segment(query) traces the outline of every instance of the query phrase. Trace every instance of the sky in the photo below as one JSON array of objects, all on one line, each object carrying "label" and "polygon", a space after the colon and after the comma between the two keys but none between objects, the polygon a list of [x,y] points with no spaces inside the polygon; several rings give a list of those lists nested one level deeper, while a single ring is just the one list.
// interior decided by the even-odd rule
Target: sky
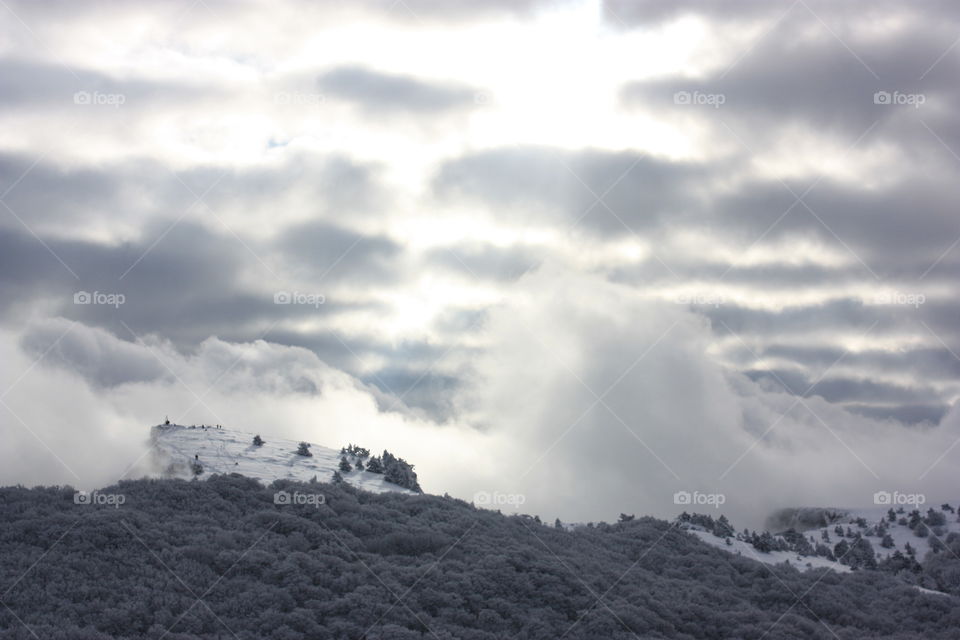
[{"label": "sky", "polygon": [[832,1],[454,0],[87,2],[3,0],[0,9],[0,366],[0,482],[92,487],[145,473],[148,428],[166,417],[181,424],[211,424],[338,447],[350,442],[393,451],[415,464],[425,491],[468,499],[491,494],[503,507],[571,521],[613,520],[621,512],[668,516],[679,511],[676,492],[723,497],[723,510],[751,523],[781,506],[863,506],[880,490],[956,500],[960,375],[960,198],[960,7],[953,2]]}]

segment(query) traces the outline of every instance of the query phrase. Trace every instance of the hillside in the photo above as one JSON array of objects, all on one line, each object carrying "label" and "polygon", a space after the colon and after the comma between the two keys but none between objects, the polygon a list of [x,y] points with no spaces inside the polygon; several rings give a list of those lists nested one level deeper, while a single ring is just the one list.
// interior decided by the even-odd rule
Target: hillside
[{"label": "hillside", "polygon": [[[712,548],[667,522],[645,518],[566,531],[525,516],[506,516],[446,497],[361,491],[349,485],[279,481],[266,488],[250,477],[216,475],[206,481],[136,480],[108,487],[79,505],[71,488],[0,488],[0,578],[7,588],[0,611],[0,638],[193,640],[197,638],[272,639],[493,639],[759,638],[957,638],[960,619],[957,598],[926,594],[880,572],[797,571],[788,567],[771,567]],[[278,493],[323,499],[276,501]]]},{"label": "hillside", "polygon": [[[170,424],[153,426],[150,437],[155,465],[164,476],[187,479],[194,476],[190,465],[197,461],[202,469],[201,479],[214,474],[236,473],[268,483],[281,479],[307,481],[314,479],[327,482],[339,468],[342,452],[310,443],[310,457],[296,455],[299,442],[271,437],[260,446],[253,445],[253,439],[256,434],[212,426],[189,426]],[[387,481],[384,474],[354,470],[347,472],[341,471],[342,478],[350,484],[371,492],[394,491],[412,493],[414,492]],[[354,464],[357,457],[348,454],[348,459]]]},{"label": "hillside", "polygon": [[[909,509],[901,506],[860,509],[803,509],[809,513],[818,512],[822,515],[813,521],[803,518],[791,519],[791,527],[778,533],[736,530],[722,515],[716,518],[708,514],[681,514],[674,523],[711,546],[767,564],[775,565],[785,563],[802,570],[825,568],[840,572],[861,570],[885,572],[929,593],[960,595],[960,520],[954,507],[946,502],[936,506],[914,505]],[[771,522],[783,522],[778,517]]]}]

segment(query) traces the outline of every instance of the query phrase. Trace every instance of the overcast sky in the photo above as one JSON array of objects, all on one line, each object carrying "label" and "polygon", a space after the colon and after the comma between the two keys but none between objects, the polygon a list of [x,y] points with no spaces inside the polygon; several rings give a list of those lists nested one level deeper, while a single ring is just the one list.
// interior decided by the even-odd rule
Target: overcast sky
[{"label": "overcast sky", "polygon": [[954,2],[832,1],[369,0],[345,2],[7,2],[0,6],[0,419],[6,441],[0,457],[2,483],[67,483],[88,488],[116,479],[141,457],[148,428],[165,417],[181,423],[214,423],[337,447],[350,442],[391,449],[417,465],[425,490],[470,499],[479,491],[523,494],[525,511],[571,520],[612,519],[621,511],[670,515],[675,491],[723,492],[727,511],[748,518],[777,505],[869,505],[874,491],[921,491],[954,501],[960,417],[952,408],[960,390],[960,179],[960,5]]}]

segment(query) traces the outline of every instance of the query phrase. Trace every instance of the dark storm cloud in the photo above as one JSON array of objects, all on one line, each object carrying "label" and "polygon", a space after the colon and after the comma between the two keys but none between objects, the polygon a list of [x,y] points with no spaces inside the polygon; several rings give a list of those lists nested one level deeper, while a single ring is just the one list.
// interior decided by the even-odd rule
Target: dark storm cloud
[{"label": "dark storm cloud", "polygon": [[[213,334],[232,340],[254,340],[279,321],[324,317],[364,307],[362,303],[345,303],[332,296],[322,304],[274,304],[273,292],[295,289],[288,282],[276,279],[234,236],[214,234],[204,227],[185,222],[172,226],[161,222],[148,227],[141,241],[118,245],[51,239],[45,241],[52,254],[27,232],[0,231],[0,288],[4,315],[28,311],[34,304],[47,303],[65,317],[108,329],[124,339],[157,332],[180,345],[194,345]],[[343,272],[328,274],[328,285],[355,281],[361,273],[382,274],[380,254],[368,250],[343,261]],[[74,304],[74,294],[81,291],[123,295],[122,304]],[[247,271],[260,274],[258,280],[266,285],[260,292],[248,289],[241,274]],[[79,276],[75,279],[53,254],[58,257]],[[339,237],[364,240],[364,236],[346,234]],[[369,241],[374,248],[384,241],[374,238]],[[377,264],[366,266],[364,255]],[[326,245],[331,252],[337,249],[333,244]]]},{"label": "dark storm cloud", "polygon": [[[71,233],[80,225],[119,219],[126,223],[162,216],[175,220],[183,214],[189,219],[211,211],[218,217],[226,216],[275,214],[278,207],[296,207],[314,214],[373,213],[387,201],[387,191],[380,181],[378,165],[361,163],[342,155],[293,154],[281,164],[255,167],[206,166],[178,171],[151,159],[137,159],[91,166],[66,166],[57,164],[48,156],[0,153],[0,193],[10,189],[3,201],[38,233],[48,228]],[[4,209],[0,214],[0,226],[22,229],[22,224]]]},{"label": "dark storm cloud", "polygon": [[[750,147],[777,139],[787,127],[798,125],[815,126],[820,134],[827,133],[840,137],[843,144],[867,146],[879,139],[897,143],[903,153],[933,149],[940,142],[923,127],[923,120],[942,137],[955,137],[958,121],[953,113],[960,100],[955,79],[960,64],[951,56],[935,62],[954,43],[954,32],[930,34],[922,29],[885,38],[873,39],[859,46],[856,55],[825,31],[822,38],[801,37],[793,25],[782,25],[742,58],[699,78],[677,76],[626,84],[620,96],[627,107],[653,110],[664,116],[698,116],[717,126],[718,135],[728,136],[735,145],[742,141]],[[708,96],[721,97],[707,103]]]},{"label": "dark storm cloud", "polygon": [[960,220],[954,210],[960,190],[939,180],[916,180],[868,190],[834,182],[828,178],[822,180],[798,202],[794,194],[802,195],[806,187],[802,184],[787,184],[792,193],[778,181],[748,184],[734,193],[717,197],[711,206],[711,217],[728,233],[735,233],[749,242],[764,234],[767,239],[816,237],[864,266],[864,275],[884,278],[894,276],[920,277],[941,257],[940,270],[948,273],[955,268],[955,258],[944,254],[960,233]]},{"label": "dark storm cloud", "polygon": [[716,332],[721,335],[734,334],[744,336],[776,337],[818,332],[831,333],[842,327],[854,335],[870,330],[870,335],[875,337],[900,327],[900,321],[906,320],[908,316],[917,317],[914,309],[884,305],[869,305],[854,299],[836,299],[819,304],[797,305],[778,310],[750,308],[731,303],[714,306],[704,305],[701,310],[711,321]]},{"label": "dark storm cloud", "polygon": [[385,73],[357,66],[347,66],[334,69],[317,78],[317,85],[324,95],[346,101],[373,115],[404,113],[431,115],[476,107],[479,102],[480,91],[462,85],[425,80],[408,75]]},{"label": "dark storm cloud", "polygon": [[[711,198],[709,208],[701,212],[702,220],[732,238],[749,243],[764,234],[767,239],[814,237],[863,263],[865,278],[920,277],[937,261],[941,278],[956,272],[956,258],[944,255],[960,233],[954,205],[959,195],[951,177],[960,165],[955,149],[960,149],[960,97],[955,80],[960,63],[952,54],[960,8],[944,3],[930,3],[919,9],[895,3],[808,3],[776,3],[746,1],[725,5],[706,2],[607,4],[625,20],[656,21],[694,12],[720,21],[775,16],[784,18],[730,55],[730,61],[697,78],[676,76],[628,84],[621,93],[626,105],[667,117],[691,117],[712,128],[716,137],[754,156],[798,130],[829,138],[853,157],[871,149],[883,150],[890,160],[878,166],[878,184],[863,184],[826,175],[822,180],[751,180]],[[910,14],[900,28],[870,31],[868,19],[892,19],[898,12]],[[723,96],[718,108],[696,103],[696,96]],[[881,103],[885,100],[921,100],[919,105]]]},{"label": "dark storm cloud", "polygon": [[401,276],[397,262],[402,256],[401,246],[386,236],[378,235],[365,235],[324,221],[313,221],[294,226],[285,231],[275,244],[275,248],[292,271],[309,277],[320,286],[321,281],[374,284],[387,284],[397,282]]},{"label": "dark storm cloud", "polygon": [[831,0],[806,0],[800,3],[793,0],[727,0],[721,3],[710,0],[677,0],[673,2],[663,2],[659,0],[601,0],[605,18],[612,24],[624,26],[637,26],[675,19],[687,15],[695,15],[719,22],[738,22],[781,17],[786,11],[809,14],[814,13],[824,18],[835,17],[852,18],[882,16],[898,11],[912,11],[940,18],[957,16],[960,11],[955,3],[950,0],[933,0],[912,6],[897,0],[859,0],[844,2],[835,2]]},{"label": "dark storm cloud", "polygon": [[698,186],[705,173],[696,165],[660,160],[639,153],[590,150],[571,152],[555,148],[527,146],[523,147],[506,147],[474,153],[446,162],[434,177],[433,188],[438,196],[449,200],[462,199],[479,202],[503,213],[505,218],[516,220],[519,215],[533,221],[548,222],[563,226],[581,226],[601,234],[621,234],[657,226],[665,220],[680,215],[697,202]]},{"label": "dark storm cloud", "polygon": [[[930,387],[913,387],[861,378],[829,375],[821,380],[822,371],[803,372],[792,369],[749,369],[742,372],[753,380],[764,384],[769,389],[781,389],[791,394],[806,397],[818,396],[829,402],[839,404],[860,414],[881,419],[892,418],[909,423],[939,420],[950,406],[942,401],[940,392]],[[844,359],[845,366],[851,364]]]},{"label": "dark storm cloud", "polygon": [[792,394],[806,396],[820,396],[829,402],[864,402],[903,403],[930,402],[938,399],[938,393],[930,387],[907,387],[894,384],[830,374],[823,379],[819,379],[819,372],[803,373],[795,370],[775,369],[753,370],[743,372],[750,378],[756,380],[764,379],[775,382]]}]

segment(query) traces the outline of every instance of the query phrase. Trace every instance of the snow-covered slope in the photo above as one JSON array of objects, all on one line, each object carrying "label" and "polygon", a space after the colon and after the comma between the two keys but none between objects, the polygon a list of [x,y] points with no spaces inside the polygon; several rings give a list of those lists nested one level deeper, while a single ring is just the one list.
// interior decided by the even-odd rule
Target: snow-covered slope
[{"label": "snow-covered slope", "polygon": [[765,564],[773,565],[787,563],[802,571],[818,568],[829,568],[839,572],[849,572],[851,568],[823,557],[811,556],[801,556],[796,553],[785,551],[760,552],[747,542],[731,538],[729,546],[724,538],[719,538],[712,533],[696,526],[684,527],[689,532],[708,544],[737,555],[756,560]]},{"label": "snow-covered slope", "polygon": [[[950,533],[960,532],[960,523],[956,513],[942,510],[940,503],[918,506],[904,506],[901,513],[897,512],[898,508],[894,506],[896,521],[890,522],[887,517],[889,506],[845,510],[845,514],[832,524],[807,530],[806,534],[820,541],[825,530],[830,537],[831,544],[836,544],[839,539],[835,532],[835,526],[841,526],[845,532],[848,528],[855,532],[859,532],[865,535],[882,521],[886,521],[887,531],[895,545],[890,548],[882,548],[880,535],[867,536],[873,547],[878,561],[887,558],[896,551],[906,553],[907,543],[914,550],[917,560],[922,561],[931,549],[930,542],[936,539],[945,540]],[[927,537],[919,537],[905,524],[900,524],[901,519],[909,519],[909,513],[916,508],[924,517],[930,508],[943,514],[945,523],[939,533],[921,526],[927,533]],[[867,524],[867,528],[859,528],[857,522],[860,518]]]},{"label": "snow-covered slope", "polygon": [[[238,473],[261,481],[266,484],[278,479],[290,479],[308,481],[314,477],[326,483],[338,468],[341,456],[340,451],[311,444],[312,457],[296,455],[297,441],[268,438],[261,447],[252,445],[254,435],[225,428],[175,425],[156,425],[151,431],[151,439],[155,461],[164,476],[192,478],[191,464],[196,460],[203,468],[202,478],[215,474]],[[385,481],[384,475],[354,470],[341,474],[345,481],[359,488],[373,492],[391,491],[411,494],[415,492]]]},{"label": "snow-covered slope", "polygon": [[[833,508],[784,510],[771,519],[771,523],[779,523],[781,531],[786,525],[803,533],[813,545],[821,543],[832,549],[841,540],[853,541],[853,535],[859,534],[869,541],[879,562],[898,552],[907,556],[909,546],[917,560],[922,562],[931,549],[931,541],[944,540],[952,533],[960,533],[960,520],[955,510],[945,509],[939,503],[895,508],[895,521],[888,520],[889,506],[854,509]],[[730,538],[730,543],[700,526],[682,523],[683,528],[712,546],[768,564],[779,564],[785,561],[799,569],[827,567],[843,573],[851,570],[848,566],[824,557],[803,556],[787,551],[760,552],[746,541]],[[921,525],[917,528],[928,535],[922,537],[917,535],[908,525],[911,511],[916,508],[924,517],[931,508],[936,513],[942,514],[945,523],[941,526],[929,527]],[[890,535],[891,547],[882,546],[883,536],[879,529]],[[837,534],[836,527],[842,528],[843,536]]]}]

